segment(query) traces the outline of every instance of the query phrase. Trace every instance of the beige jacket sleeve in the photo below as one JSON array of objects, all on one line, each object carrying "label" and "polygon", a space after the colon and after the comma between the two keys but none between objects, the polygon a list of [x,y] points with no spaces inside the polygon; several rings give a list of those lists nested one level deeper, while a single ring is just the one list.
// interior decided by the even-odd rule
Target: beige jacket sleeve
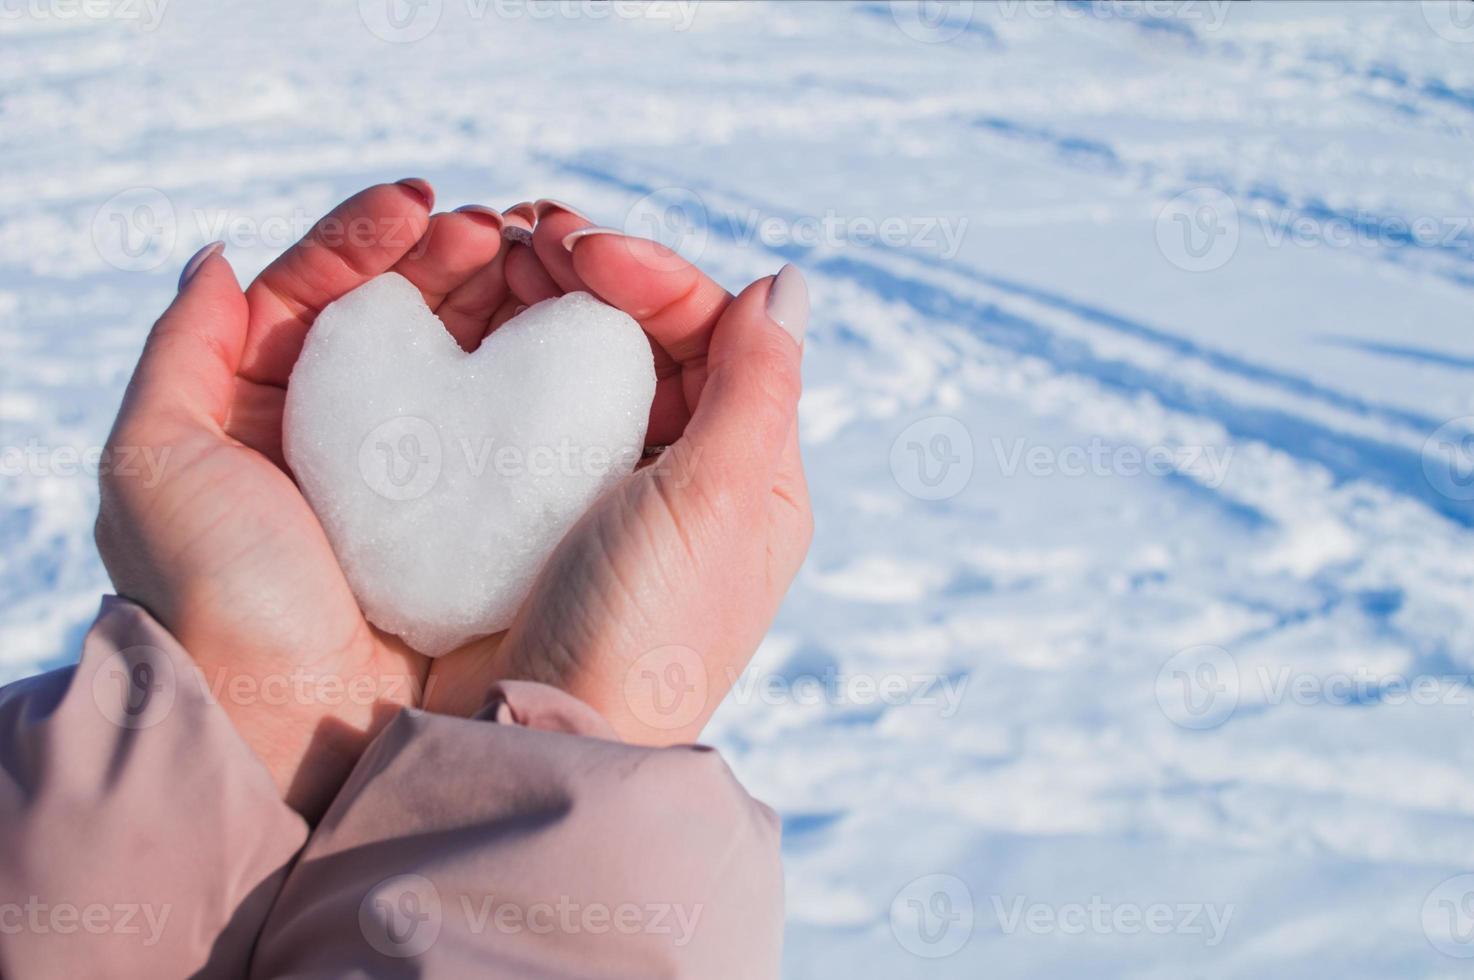
[{"label": "beige jacket sleeve", "polygon": [[281,801],[269,773],[209,697],[201,676],[177,642],[139,606],[109,597],[85,640],[80,664],[0,688],[0,977],[244,977],[252,948],[294,856],[308,837],[305,822]]},{"label": "beige jacket sleeve", "polygon": [[594,710],[549,686],[509,683],[494,690],[487,708],[474,720],[403,711],[369,748],[293,870],[267,923],[251,973],[256,977],[477,977],[498,980],[569,980],[591,978],[728,980],[778,977],[784,896],[776,815],[745,792],[716,752],[702,747],[650,749],[621,744]]},{"label": "beige jacket sleeve", "polygon": [[747,795],[715,752],[701,747],[650,749],[623,745],[593,709],[551,687],[503,684],[475,720],[403,711],[371,745],[310,840],[306,824],[279,799],[271,778],[212,699],[185,651],[138,606],[109,598],[86,640],[80,664],[0,689],[0,977],[462,977],[568,980],[575,978],[770,978],[778,976],[783,912],[778,822],[773,812]]}]

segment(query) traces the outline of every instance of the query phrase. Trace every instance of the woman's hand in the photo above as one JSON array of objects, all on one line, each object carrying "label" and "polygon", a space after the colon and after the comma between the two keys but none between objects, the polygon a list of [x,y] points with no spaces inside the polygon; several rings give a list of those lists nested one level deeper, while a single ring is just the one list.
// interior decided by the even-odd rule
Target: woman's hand
[{"label": "woman's hand", "polygon": [[505,262],[507,283],[524,303],[584,289],[635,317],[653,341],[658,380],[647,443],[670,448],[596,503],[557,547],[507,633],[497,642],[477,644],[432,662],[425,707],[465,715],[478,709],[490,682],[528,678],[562,688],[600,711],[624,739],[646,745],[692,741],[756,650],[806,552],[813,528],[796,429],[802,338],[808,315],[807,288],[795,267],[753,283],[735,299],[697,269],[656,243],[587,228],[587,220],[550,202],[540,202],[532,244],[511,246]]},{"label": "woman's hand", "polygon": [[[808,302],[796,270],[753,284],[737,301],[689,264],[653,243],[592,233],[565,250],[562,238],[588,223],[566,211],[547,208],[528,244],[503,247],[502,227],[531,230],[536,215],[525,205],[501,215],[479,206],[430,217],[431,191],[420,181],[369,188],[337,208],[242,293],[218,249],[206,251],[186,268],[179,295],[151,333],[108,445],[109,458],[144,449],[161,465],[148,476],[107,468],[97,528],[99,550],[119,593],[147,607],[194,657],[210,690],[272,773],[287,801],[309,817],[321,812],[373,734],[404,704],[468,714],[479,708],[490,682],[518,677],[552,682],[595,706],[631,741],[658,743],[692,739],[757,646],[806,550],[811,521],[794,429],[799,351]],[[466,350],[527,303],[584,288],[637,317],[653,340],[659,377],[648,442],[672,448],[597,504],[560,545],[509,633],[471,643],[430,666],[423,657],[365,622],[315,516],[284,468],[280,440],[285,387],[304,337],[320,308],[368,279],[392,268],[413,282]],[[660,690],[678,672],[695,687]]]},{"label": "woman's hand", "polygon": [[287,381],[309,325],[324,305],[379,273],[393,269],[415,282],[464,346],[474,346],[509,298],[500,258],[503,218],[486,208],[429,216],[433,192],[420,180],[375,186],[344,202],[243,292],[218,248],[204,252],[186,268],[179,294],[149,336],[107,447],[109,459],[122,459],[124,451],[148,450],[161,472],[126,476],[114,467],[103,476],[96,534],[99,550],[118,593],[147,607],[195,659],[206,683],[245,740],[268,765],[286,801],[310,818],[326,807],[365,744],[400,706],[418,703],[427,669],[425,659],[365,622],[315,515],[283,467],[280,423]]}]

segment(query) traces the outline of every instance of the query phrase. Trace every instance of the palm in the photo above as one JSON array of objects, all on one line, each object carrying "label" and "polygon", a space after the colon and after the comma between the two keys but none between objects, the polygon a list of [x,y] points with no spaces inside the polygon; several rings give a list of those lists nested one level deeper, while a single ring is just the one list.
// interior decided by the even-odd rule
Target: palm
[{"label": "palm", "polygon": [[[169,489],[169,496],[179,496],[178,506],[164,505],[180,519],[164,532],[178,538],[182,552],[174,567],[181,578],[214,583],[197,616],[229,637],[249,638],[253,662],[263,666],[274,663],[277,670],[343,678],[369,672],[402,692],[384,691],[393,702],[411,703],[425,668],[423,660],[400,645],[381,641],[363,618],[317,519],[289,476],[274,462],[246,444],[224,438],[214,443]],[[192,649],[211,650],[214,644],[190,645]],[[269,423],[279,430],[280,413]]]},{"label": "palm", "polygon": [[[370,627],[360,612],[316,517],[284,468],[280,449],[282,408],[288,379],[306,330],[322,306],[379,273],[394,268],[419,286],[433,306],[448,302],[461,331],[484,330],[500,304],[496,291],[471,280],[489,268],[499,278],[500,221],[459,214],[428,216],[429,187],[411,184],[372,187],[342,205],[299,244],[272,264],[243,295],[225,263],[208,258],[151,333],[110,440],[110,448],[144,447],[165,463],[157,481],[111,472],[102,479],[98,548],[119,593],[146,606],[193,656],[213,694],[272,771],[288,801],[310,815],[326,804],[364,744],[401,705],[418,703],[426,669],[424,658]],[[386,228],[375,240],[344,239],[341,229]]]},{"label": "palm", "polygon": [[[773,550],[771,533],[776,524],[797,541],[805,517],[778,496],[739,502],[741,517],[669,507],[670,491],[660,485],[682,479],[677,465],[640,471],[599,502],[557,548],[502,647],[508,673],[548,682],[593,701],[624,690],[636,680],[630,672],[637,669],[660,674],[672,663],[706,694],[723,691],[734,681],[765,632],[783,591],[772,587],[792,576],[784,549]],[[677,736],[709,706],[690,704],[691,714],[653,715],[638,704],[614,704],[616,714],[628,709],[656,735],[669,728]]]}]

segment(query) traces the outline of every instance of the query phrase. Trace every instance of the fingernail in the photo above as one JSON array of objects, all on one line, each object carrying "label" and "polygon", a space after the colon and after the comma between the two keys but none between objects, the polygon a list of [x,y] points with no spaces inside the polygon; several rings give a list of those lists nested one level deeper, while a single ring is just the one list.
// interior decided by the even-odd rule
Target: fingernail
[{"label": "fingernail", "polygon": [[504,228],[504,221],[503,216],[492,208],[474,204],[470,204],[455,208],[456,213],[464,214],[492,227],[499,231]]},{"label": "fingernail", "polygon": [[528,305],[522,304],[516,307],[514,311],[514,316],[519,315],[523,312],[528,309]]},{"label": "fingernail", "polygon": [[433,209],[435,198],[434,190],[428,182],[419,178],[406,178],[395,182],[400,186],[406,187],[422,199],[427,210]]},{"label": "fingernail", "polygon": [[205,246],[195,253],[183,268],[178,283],[177,290],[181,290],[198,271],[201,266],[212,256],[221,253],[225,247],[225,241],[215,241]]},{"label": "fingernail", "polygon": [[585,221],[592,221],[588,217],[570,206],[552,199],[539,199],[534,205],[535,212],[539,220],[546,218],[550,212],[561,210]]},{"label": "fingernail", "polygon": [[573,231],[562,239],[562,247],[571,253],[576,242],[583,238],[598,235],[624,235],[621,230],[598,226],[590,226]]},{"label": "fingernail", "polygon": [[505,216],[515,216],[521,218],[530,226],[535,225],[537,218],[537,213],[532,203],[528,202],[521,202],[504,211]]},{"label": "fingernail", "polygon": [[785,264],[772,283],[767,300],[766,311],[769,317],[786,331],[798,343],[802,344],[809,317],[810,307],[807,284],[800,270],[792,264]]}]

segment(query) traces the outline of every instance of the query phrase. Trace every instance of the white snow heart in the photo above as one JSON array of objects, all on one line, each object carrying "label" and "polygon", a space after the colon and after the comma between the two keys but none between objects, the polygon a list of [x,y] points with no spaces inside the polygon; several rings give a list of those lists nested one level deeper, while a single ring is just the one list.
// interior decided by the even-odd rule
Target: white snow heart
[{"label": "white snow heart", "polygon": [[650,342],[634,319],[582,292],[538,303],[503,325],[469,355],[461,349],[410,281],[386,272],[325,307],[312,327],[291,376],[285,403],[283,451],[301,489],[319,519],[368,620],[431,657],[508,626],[542,565],[567,530],[604,491],[634,470],[642,451],[655,380]]}]

